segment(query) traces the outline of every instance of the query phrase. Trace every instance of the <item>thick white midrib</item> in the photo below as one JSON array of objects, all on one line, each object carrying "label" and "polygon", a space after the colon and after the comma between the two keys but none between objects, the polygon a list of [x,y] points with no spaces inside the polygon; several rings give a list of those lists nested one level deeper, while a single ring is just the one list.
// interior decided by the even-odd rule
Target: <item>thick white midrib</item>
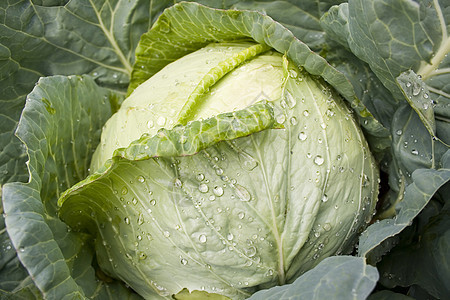
[{"label": "thick white midrib", "polygon": [[[91,4],[94,11],[99,22],[99,25],[101,29],[104,33],[113,48],[117,54],[122,64],[125,68],[129,76],[131,74],[132,68],[131,64],[130,63],[121,50],[116,41],[112,33],[112,30],[108,30],[104,24],[100,14],[95,7],[95,6],[92,2],[92,0],[89,0],[90,4]],[[114,9],[111,13],[111,26],[113,26],[114,22],[115,11]]]},{"label": "thick white midrib", "polygon": [[285,284],[286,277],[284,263],[283,247],[282,240],[279,229],[277,225],[275,211],[274,206],[274,202],[271,192],[269,188],[269,183],[265,165],[263,160],[261,156],[261,152],[258,150],[259,148],[254,139],[254,135],[250,136],[250,137],[257,154],[259,161],[261,165],[261,170],[265,184],[264,184],[269,201],[272,217],[272,230],[275,241],[277,245],[278,257],[278,265],[277,269],[278,275],[278,280],[280,285]]},{"label": "thick white midrib", "polygon": [[430,77],[434,76],[438,71],[437,69],[445,57],[449,54],[450,50],[450,38],[447,31],[444,17],[440,6],[437,0],[433,0],[436,11],[439,19],[442,35],[441,44],[438,50],[434,56],[431,60],[430,64],[423,64],[416,73],[421,75],[423,80],[425,80]]}]

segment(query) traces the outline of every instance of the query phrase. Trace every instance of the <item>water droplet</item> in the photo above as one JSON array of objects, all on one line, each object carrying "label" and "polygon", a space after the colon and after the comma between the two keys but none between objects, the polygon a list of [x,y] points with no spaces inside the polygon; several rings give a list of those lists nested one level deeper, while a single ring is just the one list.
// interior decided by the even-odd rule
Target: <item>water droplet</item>
[{"label": "water droplet", "polygon": [[149,120],[147,123],[147,128],[150,129],[154,127],[154,123],[153,120]]},{"label": "water droplet", "polygon": [[155,204],[156,206],[156,199],[151,199],[149,203],[154,206]]},{"label": "water droplet", "polygon": [[207,239],[206,235],[202,234],[199,236],[199,242],[202,243],[206,243]]},{"label": "water droplet", "polygon": [[178,188],[181,188],[183,184],[181,180],[177,178],[174,180],[174,186]]},{"label": "water droplet", "polygon": [[[296,100],[289,91],[286,91],[285,96],[285,103],[286,103],[288,107],[292,109],[296,104]],[[291,71],[293,71],[292,69]]]},{"label": "water droplet", "polygon": [[287,117],[283,114],[279,114],[276,118],[276,120],[278,123],[283,124],[285,122],[286,118]]},{"label": "water droplet", "polygon": [[323,201],[321,202],[327,202],[328,200],[328,196],[325,194],[323,195],[321,200]]},{"label": "water droplet", "polygon": [[145,260],[147,258],[147,254],[143,252],[140,252],[139,255],[139,259],[141,260]]},{"label": "water droplet", "polygon": [[213,190],[213,193],[217,196],[219,197],[223,195],[224,193],[224,192],[223,188],[219,186],[215,186]]},{"label": "water droplet", "polygon": [[292,125],[296,126],[294,125],[298,124],[297,118],[295,117],[291,117],[290,121],[291,125]]},{"label": "water droplet", "polygon": [[208,185],[207,185],[203,183],[202,182],[199,186],[199,191],[203,193],[207,193],[209,189]]},{"label": "water droplet", "polygon": [[251,196],[247,189],[242,186],[238,184],[237,184],[234,186],[236,194],[240,199],[242,201],[246,201],[244,202],[250,201],[251,197]]},{"label": "water droplet", "polygon": [[142,213],[141,214],[140,213],[137,221],[138,225],[142,225],[144,222],[144,217]]},{"label": "water droplet", "polygon": [[328,117],[330,117],[334,116],[335,113],[331,110],[329,108],[326,113]]},{"label": "water droplet", "polygon": [[166,119],[165,117],[161,116],[159,117],[158,117],[157,121],[156,121],[158,125],[159,126],[161,127],[165,125]]},{"label": "water droplet", "polygon": [[138,202],[139,201],[135,198],[134,199],[133,197],[132,202],[135,206]]},{"label": "water droplet", "polygon": [[202,173],[198,174],[197,173],[196,179],[199,181],[203,181],[205,177],[204,174],[200,174]]},{"label": "water droplet", "polygon": [[309,112],[310,111],[306,110],[304,111],[303,112],[304,117],[305,116],[309,116]]},{"label": "water droplet", "polygon": [[188,263],[188,261],[184,258],[183,257],[180,261],[181,264],[183,265],[187,265]]},{"label": "water droplet", "polygon": [[396,132],[396,133],[398,136],[402,135],[403,131],[400,129],[399,128]]},{"label": "water droplet", "polygon": [[231,233],[230,233],[227,235],[227,239],[231,241],[232,239],[233,241],[234,235]]},{"label": "water droplet", "polygon": [[290,71],[289,69],[289,76],[292,78],[297,78],[298,74],[295,70],[291,69]]},{"label": "water droplet", "polygon": [[140,183],[144,183],[145,182],[145,178],[141,175],[142,176],[138,176],[137,179]]},{"label": "water droplet", "polygon": [[414,149],[412,151],[411,149],[411,154],[416,155],[420,154],[419,153],[418,150]]},{"label": "water droplet", "polygon": [[307,134],[304,132],[300,132],[298,136],[299,140],[304,141],[307,139]]},{"label": "water droplet", "polygon": [[266,273],[267,278],[268,277],[272,276],[274,272],[273,269],[269,269]]},{"label": "water droplet", "polygon": [[247,257],[252,257],[256,255],[256,247],[252,246],[249,247],[244,249],[244,252]]},{"label": "water droplet", "polygon": [[215,173],[219,176],[223,174],[223,169],[219,168],[216,168]]},{"label": "water droplet", "polygon": [[125,195],[129,192],[128,191],[127,187],[123,187],[121,193],[123,194],[121,195]]},{"label": "water droplet", "polygon": [[323,225],[323,229],[326,231],[330,231],[332,227],[330,223],[326,223]]},{"label": "water droplet", "polygon": [[412,94],[413,96],[417,96],[420,92],[421,91],[421,87],[419,83],[415,82],[413,85]]},{"label": "water droplet", "polygon": [[125,216],[124,221],[127,225],[130,224],[130,221],[128,217],[126,217]]},{"label": "water droplet", "polygon": [[243,219],[245,217],[245,213],[244,212],[240,212],[239,211],[238,216],[239,219]]},{"label": "water droplet", "polygon": [[169,236],[170,238],[170,232],[168,231],[164,231],[163,233],[164,237],[168,238]]},{"label": "water droplet", "polygon": [[252,156],[245,152],[240,152],[239,159],[244,168],[248,171],[252,171],[254,169],[258,166],[258,163]]},{"label": "water droplet", "polygon": [[319,155],[317,155],[314,159],[314,163],[319,166],[323,164],[324,163],[324,159]]}]

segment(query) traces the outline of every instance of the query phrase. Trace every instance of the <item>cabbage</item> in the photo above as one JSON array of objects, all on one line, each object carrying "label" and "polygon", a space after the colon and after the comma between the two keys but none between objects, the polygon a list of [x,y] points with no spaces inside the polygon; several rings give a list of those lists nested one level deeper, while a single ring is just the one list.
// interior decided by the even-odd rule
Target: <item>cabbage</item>
[{"label": "cabbage", "polygon": [[289,283],[327,257],[352,251],[357,235],[372,218],[378,193],[378,170],[364,137],[352,114],[332,87],[298,67],[285,56],[262,45],[243,42],[210,44],[169,64],[134,90],[103,128],[100,144],[93,157],[90,176],[65,192],[60,199],[60,217],[75,230],[88,232],[94,236],[98,262],[104,272],[125,282],[145,298],[175,295],[183,289],[220,294],[235,299],[243,299],[259,289]]}]

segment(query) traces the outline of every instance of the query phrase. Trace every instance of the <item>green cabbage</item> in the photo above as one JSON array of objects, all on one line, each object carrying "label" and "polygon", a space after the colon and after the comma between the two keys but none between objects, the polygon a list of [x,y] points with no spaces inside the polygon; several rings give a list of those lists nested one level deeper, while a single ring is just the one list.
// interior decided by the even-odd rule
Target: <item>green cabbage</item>
[{"label": "green cabbage", "polygon": [[75,230],[90,232],[94,236],[98,263],[106,274],[124,281],[145,298],[169,297],[185,289],[223,295],[235,299],[242,299],[261,289],[291,282],[327,257],[351,251],[359,233],[373,217],[378,191],[378,169],[359,126],[337,92],[321,79],[309,74],[285,56],[263,45],[246,42],[226,42],[210,44],[169,64],[134,90],[103,128],[102,137],[91,164],[91,175],[65,192],[58,201],[60,217]]}]

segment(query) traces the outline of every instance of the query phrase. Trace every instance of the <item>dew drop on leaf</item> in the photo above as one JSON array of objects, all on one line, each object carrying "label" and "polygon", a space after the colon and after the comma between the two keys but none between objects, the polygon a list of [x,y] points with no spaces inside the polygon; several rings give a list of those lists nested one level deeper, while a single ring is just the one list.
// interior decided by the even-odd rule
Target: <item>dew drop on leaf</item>
[{"label": "dew drop on leaf", "polygon": [[128,191],[127,187],[123,187],[121,192],[124,196],[125,195],[129,192]]},{"label": "dew drop on leaf", "polygon": [[304,141],[307,139],[307,134],[304,132],[300,132],[298,136],[299,140]]},{"label": "dew drop on leaf", "polygon": [[199,191],[203,193],[207,193],[209,189],[208,185],[207,185],[203,183],[202,182],[199,186]]},{"label": "dew drop on leaf", "polygon": [[201,234],[199,237],[199,242],[202,243],[206,243],[207,239],[207,238],[205,234]]},{"label": "dew drop on leaf", "polygon": [[223,195],[224,193],[224,192],[223,188],[219,186],[215,186],[213,190],[213,193],[217,196],[219,197]]},{"label": "dew drop on leaf", "polygon": [[174,182],[174,186],[178,188],[181,188],[183,184],[181,180],[177,178],[176,178]]},{"label": "dew drop on leaf", "polygon": [[137,220],[138,225],[142,225],[144,223],[144,219],[143,214],[139,214],[138,221]]},{"label": "dew drop on leaf", "polygon": [[251,246],[249,247],[244,249],[245,255],[248,257],[252,257],[256,255],[256,248],[255,246]]},{"label": "dew drop on leaf", "polygon": [[188,263],[188,261],[184,258],[183,257],[180,261],[182,265],[187,265]]},{"label": "dew drop on leaf", "polygon": [[251,200],[251,196],[247,189],[242,186],[238,184],[237,184],[233,187],[235,187],[235,191],[237,196],[238,196],[240,200],[246,202]]},{"label": "dew drop on leaf", "polygon": [[286,118],[287,117],[283,114],[279,114],[281,115],[276,116],[276,121],[281,124],[283,124],[285,122]]},{"label": "dew drop on leaf", "polygon": [[323,164],[324,162],[323,156],[322,158],[320,155],[317,155],[314,159],[314,163],[319,166]]}]

